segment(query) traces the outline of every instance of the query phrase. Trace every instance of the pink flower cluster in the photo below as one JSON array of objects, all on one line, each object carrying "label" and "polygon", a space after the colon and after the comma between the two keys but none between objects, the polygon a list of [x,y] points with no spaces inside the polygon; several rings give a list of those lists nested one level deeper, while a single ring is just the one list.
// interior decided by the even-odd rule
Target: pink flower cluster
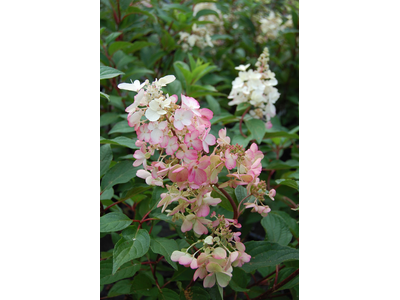
[{"label": "pink flower cluster", "polygon": [[[204,279],[204,287],[212,287],[216,280],[221,287],[225,287],[231,278],[232,267],[239,266],[250,260],[250,256],[244,252],[246,248],[239,238],[240,232],[235,233],[231,232],[232,227],[242,227],[236,220],[216,217],[214,212],[211,216],[215,221],[206,218],[210,213],[210,206],[216,206],[222,200],[211,196],[212,191],[228,187],[235,188],[240,185],[245,186],[248,194],[256,198],[255,203],[245,203],[246,207],[250,207],[264,216],[271,210],[263,204],[264,195],[268,195],[265,182],[258,178],[262,170],[261,161],[265,157],[254,142],[248,150],[237,144],[232,146],[224,128],[220,130],[217,138],[210,133],[213,111],[201,107],[196,99],[181,94],[181,105],[177,104],[179,98],[175,95],[164,95],[161,88],[174,80],[174,76],[170,75],[159,79],[150,84],[147,80],[142,85],[138,80],[131,84],[124,83],[119,85],[120,88],[138,92],[132,104],[126,108],[128,125],[135,128],[138,138],[135,143],[140,149],[135,151],[133,166],[144,166],[137,172],[137,176],[144,179],[148,185],[164,186],[164,180],[168,179],[173,184],[166,184],[167,192],[162,194],[157,207],[162,207],[162,212],[166,211],[175,220],[182,220],[181,232],[193,231],[197,237],[211,233],[203,247],[193,255],[186,252],[175,251],[172,256],[173,260],[197,270],[194,277]],[[219,175],[225,167],[228,172],[228,181],[218,184]],[[158,150],[159,156],[157,161],[147,162]],[[171,205],[173,209],[166,209]],[[202,251],[197,257],[194,255]]]},{"label": "pink flower cluster", "polygon": [[[212,224],[214,230],[213,234],[197,242],[186,250],[180,251],[174,251],[171,256],[172,260],[182,265],[197,270],[194,274],[193,281],[198,278],[203,279],[203,287],[210,288],[216,283],[223,288],[227,286],[232,276],[233,267],[241,266],[245,263],[250,261],[251,256],[245,253],[245,245],[240,240],[240,232],[232,232],[230,226],[241,227],[236,220],[226,219],[222,216],[219,216]],[[187,251],[198,242],[203,242],[202,248],[198,249],[195,254],[191,254]],[[201,254],[197,256],[194,255],[201,251]]]}]

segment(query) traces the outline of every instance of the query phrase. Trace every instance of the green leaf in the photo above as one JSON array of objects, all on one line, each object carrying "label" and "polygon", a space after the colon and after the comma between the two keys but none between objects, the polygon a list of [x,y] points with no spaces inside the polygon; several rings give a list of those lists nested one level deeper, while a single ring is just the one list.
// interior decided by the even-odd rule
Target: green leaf
[{"label": "green leaf", "polygon": [[284,219],[290,230],[292,234],[293,235],[298,238],[299,236],[299,225],[295,219],[285,212],[281,211],[277,211],[275,210],[270,213],[269,214],[269,215],[274,214],[278,215]]},{"label": "green leaf", "polygon": [[195,17],[198,19],[202,16],[206,15],[210,15],[211,14],[217,16],[219,19],[219,17],[218,13],[214,10],[208,9],[205,9],[198,11]]},{"label": "green leaf", "polygon": [[100,284],[103,285],[112,283],[120,280],[123,279],[134,276],[136,272],[140,270],[141,267],[141,263],[137,261],[131,261],[121,266],[121,268],[113,275],[112,276],[112,271],[113,263],[111,259],[107,259],[107,260],[100,261]]},{"label": "green leaf", "polygon": [[118,41],[111,44],[108,49],[110,56],[112,56],[116,51],[121,50],[125,53],[127,54],[132,53],[141,49],[145,47],[153,46],[156,44],[152,43],[143,41],[138,41],[133,43],[122,41]]},{"label": "green leaf", "polygon": [[115,274],[119,267],[125,263],[131,260],[141,257],[147,253],[150,245],[150,237],[147,231],[143,229],[139,229],[134,239],[132,240],[127,240],[124,238],[120,239],[115,246],[113,253],[113,270],[112,274]]},{"label": "green leaf", "polygon": [[163,255],[164,257],[171,266],[176,270],[178,270],[176,262],[171,261],[171,256],[172,252],[179,249],[177,242],[174,240],[169,239],[165,238],[156,237],[152,237],[151,240],[150,246],[152,251],[155,253]]},{"label": "green leaf", "polygon": [[112,33],[106,37],[105,42],[108,44],[115,40],[116,38],[122,34],[122,32],[114,32]]},{"label": "green leaf", "polygon": [[112,212],[105,215],[100,218],[100,232],[112,232],[121,230],[129,226],[132,222],[132,220],[124,214],[122,213],[116,212]]},{"label": "green leaf", "polygon": [[290,248],[292,247],[283,246],[279,244],[265,241],[251,241],[246,243],[245,244],[246,248],[246,252],[252,257],[249,263],[245,263],[241,268],[247,273],[257,270],[259,268],[271,266],[275,266],[283,262],[293,260],[299,260],[299,253],[298,249]]},{"label": "green leaf", "polygon": [[125,73],[113,68],[106,66],[100,66],[100,80],[105,79],[113,78],[118,76],[121,75],[125,74]]},{"label": "green leaf", "polygon": [[113,285],[108,294],[108,297],[113,297],[115,296],[129,294],[130,292],[131,284],[131,280],[121,280]]},{"label": "green leaf", "polygon": [[210,295],[204,289],[197,286],[193,286],[189,288],[184,290],[183,289],[184,298],[182,299],[191,300],[208,300],[210,299]]},{"label": "green leaf", "polygon": [[240,185],[235,188],[235,194],[236,198],[239,203],[247,196],[247,192],[246,188]]},{"label": "green leaf", "polygon": [[123,121],[121,121],[115,124],[111,130],[110,129],[109,134],[118,133],[123,133],[134,132],[135,130],[135,128],[134,127],[130,127],[127,121],[125,120]]},{"label": "green leaf", "polygon": [[265,123],[262,121],[258,119],[252,119],[245,122],[248,129],[251,133],[253,138],[259,143],[263,140],[266,130]]},{"label": "green leaf", "polygon": [[234,291],[239,292],[247,292],[250,290],[245,287],[248,285],[250,279],[248,274],[247,274],[240,268],[234,268],[232,273],[232,277],[230,283],[229,281],[229,285]]},{"label": "green leaf", "polygon": [[151,21],[156,22],[157,22],[157,18],[152,14],[144,10],[138,8],[138,7],[131,6],[127,8],[126,13],[123,18],[131,14],[135,14],[144,15],[148,16]]},{"label": "green leaf", "polygon": [[105,145],[100,147],[100,176],[102,176],[108,170],[113,157],[112,151],[110,145]]},{"label": "green leaf", "polygon": [[101,187],[102,191],[106,190],[112,187],[116,184],[123,183],[125,183],[132,179],[132,178],[136,177],[136,172],[142,167],[133,167],[131,161],[122,161],[120,162],[119,162],[113,167],[109,170],[107,172],[104,176],[101,183]]},{"label": "green leaf", "polygon": [[126,136],[120,136],[113,139],[106,139],[102,137],[100,137],[100,144],[109,144],[122,146],[127,147],[131,149],[139,149],[141,148],[135,145],[136,137],[135,139],[124,137]]},{"label": "green leaf", "polygon": [[125,278],[132,277],[136,272],[140,270],[141,266],[140,262],[139,262],[135,260],[125,263],[127,264],[122,265],[120,269],[113,275],[112,274],[112,267],[113,263],[111,259],[106,259],[108,260],[104,260],[100,261],[100,285],[109,284]]},{"label": "green leaf", "polygon": [[100,116],[100,126],[105,126],[110,124],[113,123],[119,119],[119,115],[115,113],[105,113]]},{"label": "green leaf", "polygon": [[161,288],[161,293],[158,294],[158,300],[180,300],[179,295],[173,291],[169,289],[165,288],[163,288],[162,290]]},{"label": "green leaf", "polygon": [[264,228],[266,232],[266,236],[267,240],[271,242],[275,242],[284,246],[288,245],[292,238],[292,235],[287,224],[284,219],[277,215],[270,214],[261,220],[261,224]]},{"label": "green leaf", "polygon": [[291,169],[298,168],[299,166],[299,162],[295,160],[289,160],[285,162],[284,162],[280,160],[275,160],[270,162],[269,163],[267,158],[264,158],[262,161],[262,166],[267,170],[278,170]]},{"label": "green leaf", "polygon": [[[284,280],[294,272],[298,269],[294,268],[284,268],[283,270],[279,271],[278,278],[278,283],[279,283]],[[277,289],[277,291],[282,290],[289,289],[298,285],[299,285],[299,275],[297,275],[297,276],[281,287],[282,288]]]},{"label": "green leaf", "polygon": [[278,131],[276,132],[268,132],[265,134],[265,138],[267,139],[279,137],[288,138],[299,139],[299,137],[298,135],[294,133],[290,133],[283,131]]},{"label": "green leaf", "polygon": [[100,96],[103,96],[101,97],[108,99],[106,100],[110,100],[110,96],[109,95],[102,92],[100,92]]},{"label": "green leaf", "polygon": [[206,98],[206,100],[210,108],[210,109],[213,113],[213,115],[219,115],[221,112],[220,104],[218,102],[213,96],[209,95],[207,95]]},{"label": "green leaf", "polygon": [[298,192],[299,190],[299,181],[297,181],[289,179],[279,179],[274,181],[276,182],[276,183],[281,185],[285,185],[293,188],[297,190]]},{"label": "green leaf", "polygon": [[224,208],[229,211],[233,212],[233,210],[232,206],[227,198],[219,191],[218,192],[214,190],[213,190],[211,194],[211,197],[216,198],[220,198],[221,200],[221,201],[218,205]]}]

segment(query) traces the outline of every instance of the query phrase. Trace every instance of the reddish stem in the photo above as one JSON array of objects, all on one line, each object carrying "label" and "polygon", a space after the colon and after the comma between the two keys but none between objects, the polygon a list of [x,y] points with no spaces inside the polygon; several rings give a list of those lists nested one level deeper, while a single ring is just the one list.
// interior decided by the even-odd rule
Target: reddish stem
[{"label": "reddish stem", "polygon": [[234,213],[233,219],[238,219],[238,209],[235,202],[234,201],[230,195],[222,188],[220,188],[218,184],[215,184],[217,187],[224,195],[229,201],[233,209],[233,213]]}]

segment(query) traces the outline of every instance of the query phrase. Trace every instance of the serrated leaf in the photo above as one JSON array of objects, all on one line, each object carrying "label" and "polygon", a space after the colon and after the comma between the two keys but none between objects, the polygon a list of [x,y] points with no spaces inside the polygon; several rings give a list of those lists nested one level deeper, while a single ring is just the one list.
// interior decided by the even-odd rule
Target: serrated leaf
[{"label": "serrated leaf", "polygon": [[104,79],[108,79],[116,77],[120,75],[126,74],[125,73],[116,69],[106,66],[100,66],[100,80]]},{"label": "serrated leaf", "polygon": [[106,173],[107,169],[108,170],[113,157],[112,150],[110,145],[105,145],[100,147],[100,176],[101,176]]},{"label": "serrated leaf", "polygon": [[299,253],[298,249],[280,245],[281,244],[264,241],[251,241],[246,243],[245,244],[246,248],[246,252],[252,257],[249,263],[245,263],[241,268],[247,273],[257,270],[259,268],[271,266],[275,266],[283,262],[290,260],[299,260]]},{"label": "serrated leaf", "polygon": [[136,261],[127,262],[126,264],[122,265],[120,269],[113,275],[112,276],[112,271],[113,263],[111,259],[109,259],[100,262],[100,284],[103,285],[112,283],[120,280],[123,279],[134,276],[136,272],[140,270],[141,266],[140,262]]},{"label": "serrated leaf", "polygon": [[238,185],[235,189],[235,193],[236,199],[237,199],[239,203],[247,196],[247,192],[246,188],[240,185]]},{"label": "serrated leaf", "polygon": [[179,295],[175,292],[169,289],[165,288],[163,288],[162,290],[161,288],[161,293],[158,294],[158,300],[180,300],[179,297]]},{"label": "serrated leaf", "polygon": [[131,284],[131,280],[127,280],[129,279],[125,280],[122,280],[114,284],[110,290],[108,294],[108,297],[113,297],[115,296],[129,294],[130,292]]},{"label": "serrated leaf", "polygon": [[115,274],[119,267],[128,261],[141,257],[147,253],[150,245],[150,237],[147,231],[143,229],[139,229],[134,239],[135,240],[127,240],[124,238],[120,239],[115,246],[113,253],[113,270],[112,274]]},{"label": "serrated leaf", "polygon": [[293,235],[298,238],[299,236],[299,225],[295,219],[285,212],[281,211],[277,211],[273,210],[269,215],[274,214],[278,215],[284,219],[290,230],[292,234]]},{"label": "serrated leaf", "polygon": [[116,184],[122,183],[126,183],[127,182],[133,178],[136,177],[136,172],[142,167],[133,167],[131,161],[122,161],[117,163],[117,164],[107,171],[103,178],[101,182],[101,190],[103,191],[108,189],[112,187]]},{"label": "serrated leaf", "polygon": [[129,226],[132,222],[132,220],[124,214],[119,212],[110,212],[112,213],[108,213],[100,218],[100,232],[113,232],[121,230]]},{"label": "serrated leaf", "polygon": [[261,224],[266,232],[266,236],[267,240],[271,242],[275,242],[284,246],[288,245],[292,238],[292,235],[287,224],[284,219],[277,215],[271,214],[261,219]]},{"label": "serrated leaf", "polygon": [[171,261],[171,255],[173,251],[178,250],[179,250],[177,242],[174,240],[169,239],[165,238],[156,237],[152,237],[151,240],[150,246],[152,251],[155,253],[163,255],[164,257],[171,266],[176,270],[178,270],[176,262]]},{"label": "serrated leaf", "polygon": [[245,121],[246,126],[251,133],[252,137],[259,143],[261,143],[264,137],[266,130],[265,123],[262,121],[258,119],[250,119],[252,120]]},{"label": "serrated leaf", "polygon": [[281,185],[285,185],[293,188],[297,190],[298,192],[299,190],[299,182],[294,180],[288,179],[279,179],[274,181],[276,182],[276,183]]}]

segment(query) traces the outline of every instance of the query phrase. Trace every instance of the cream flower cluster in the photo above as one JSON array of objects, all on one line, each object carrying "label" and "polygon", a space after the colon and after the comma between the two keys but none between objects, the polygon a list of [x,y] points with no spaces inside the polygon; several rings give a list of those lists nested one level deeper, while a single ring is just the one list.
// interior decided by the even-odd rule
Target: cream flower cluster
[{"label": "cream flower cluster", "polygon": [[250,64],[237,66],[235,69],[240,71],[237,78],[232,83],[232,89],[228,97],[228,98],[233,100],[228,103],[231,106],[249,102],[254,108],[249,111],[250,115],[254,118],[266,120],[266,127],[271,129],[272,125],[270,119],[276,115],[276,109],[274,105],[279,98],[280,94],[274,86],[278,84],[274,73],[269,68],[269,51],[266,47],[256,63],[257,70],[255,71],[251,69],[247,70]]},{"label": "cream flower cluster", "polygon": [[279,32],[283,31],[284,29],[293,27],[292,19],[291,15],[287,15],[287,21],[283,23],[283,20],[281,16],[273,11],[271,11],[267,17],[262,17],[259,19],[261,34],[257,36],[257,42],[261,43],[267,40],[271,39],[273,40],[278,38]]},{"label": "cream flower cluster", "polygon": [[191,50],[195,45],[201,49],[202,49],[208,46],[213,47],[213,42],[212,44],[210,33],[207,27],[203,26],[199,27],[198,28],[196,24],[193,24],[191,34],[190,34],[186,32],[181,32],[179,33],[180,37],[179,43],[181,44],[184,51]]},{"label": "cream flower cluster", "polygon": [[216,7],[215,3],[206,2],[196,4],[193,9],[193,16],[196,16],[199,11],[206,9],[212,10],[216,11],[220,18],[214,15],[206,15],[199,17],[199,21],[208,21],[213,23],[204,24],[203,26],[197,26],[197,24],[193,24],[191,33],[184,32],[180,32],[180,38],[179,43],[181,44],[184,51],[191,50],[195,45],[201,49],[202,49],[208,46],[213,47],[214,45],[211,37],[215,32],[223,33],[223,24],[221,11]]}]

